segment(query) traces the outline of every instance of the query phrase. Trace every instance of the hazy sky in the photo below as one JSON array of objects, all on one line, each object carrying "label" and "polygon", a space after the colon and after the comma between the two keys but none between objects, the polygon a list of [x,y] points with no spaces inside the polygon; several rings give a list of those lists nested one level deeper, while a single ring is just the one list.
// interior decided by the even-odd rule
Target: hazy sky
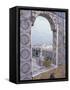
[{"label": "hazy sky", "polygon": [[41,16],[38,16],[35,21],[34,23],[34,27],[33,25],[31,32],[32,44],[32,45],[36,44],[34,45],[39,44],[44,44],[44,43],[48,45],[52,44],[53,42],[53,31],[52,33],[50,25],[47,19]]}]

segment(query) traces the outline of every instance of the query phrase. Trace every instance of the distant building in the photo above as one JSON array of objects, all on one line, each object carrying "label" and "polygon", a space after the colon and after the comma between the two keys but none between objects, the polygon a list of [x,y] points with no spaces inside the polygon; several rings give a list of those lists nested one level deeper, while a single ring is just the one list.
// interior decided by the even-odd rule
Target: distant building
[{"label": "distant building", "polygon": [[48,45],[35,45],[33,46],[32,47],[32,58],[36,58],[35,59],[37,63],[37,64],[41,65],[41,61],[44,61],[44,58],[48,58],[52,60],[53,49],[51,45],[47,46]]}]

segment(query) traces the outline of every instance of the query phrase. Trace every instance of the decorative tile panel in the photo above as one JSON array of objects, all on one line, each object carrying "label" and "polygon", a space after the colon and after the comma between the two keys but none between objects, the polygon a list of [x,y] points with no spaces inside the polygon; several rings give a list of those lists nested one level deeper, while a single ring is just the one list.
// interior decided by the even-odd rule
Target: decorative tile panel
[{"label": "decorative tile panel", "polygon": [[21,10],[20,13],[20,80],[31,80],[32,79],[32,75],[31,71],[32,73],[31,66],[31,62],[32,64],[31,59],[31,11],[29,10],[30,11],[26,10]]}]

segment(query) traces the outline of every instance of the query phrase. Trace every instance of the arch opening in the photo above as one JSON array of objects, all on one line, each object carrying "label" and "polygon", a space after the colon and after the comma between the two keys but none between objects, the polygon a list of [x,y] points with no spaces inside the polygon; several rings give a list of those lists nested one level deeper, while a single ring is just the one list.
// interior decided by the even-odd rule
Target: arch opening
[{"label": "arch opening", "polygon": [[[49,66],[49,70],[50,69],[56,66],[56,65],[53,64],[53,59],[52,61],[53,57],[53,30],[55,30],[55,26],[54,28],[53,24],[50,23],[50,19],[48,22],[48,19],[44,16],[40,14],[40,16],[37,16],[31,29],[31,43],[32,57],[32,75],[33,77],[36,76],[36,75],[46,71],[46,69],[47,71]],[[53,25],[53,29],[52,27]]]}]

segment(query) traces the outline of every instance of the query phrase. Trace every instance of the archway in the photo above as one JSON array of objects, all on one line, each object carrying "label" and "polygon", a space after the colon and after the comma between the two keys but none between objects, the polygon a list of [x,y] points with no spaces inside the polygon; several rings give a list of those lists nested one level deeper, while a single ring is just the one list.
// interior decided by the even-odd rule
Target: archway
[{"label": "archway", "polygon": [[[44,50],[48,52],[46,49],[48,47],[49,47],[49,49],[53,49],[51,50],[52,54],[51,58],[52,56],[52,64],[50,65],[54,64],[52,65],[55,66],[55,67],[52,68],[55,68],[57,66],[56,65],[57,61],[55,60],[53,60],[54,58],[54,54],[55,50],[54,52],[53,47],[55,45],[55,49],[56,47],[56,43],[54,44],[53,35],[54,32],[55,34],[55,25],[53,21],[48,14],[40,14],[36,17],[33,17],[32,25],[31,34],[32,38],[31,36],[32,42],[31,41],[32,45],[32,62],[34,62],[34,63],[36,67],[35,69],[44,68],[43,69],[43,70],[40,69],[39,71],[38,69],[36,73],[36,69],[34,74],[34,70],[33,72],[33,76],[34,76],[43,72],[46,70],[50,70],[42,67],[44,67],[43,62],[45,57],[43,57],[43,52]],[[52,36],[51,33],[48,33],[49,31],[52,32]],[[50,47],[49,46],[51,45],[49,45],[51,43],[52,45],[51,44],[52,48]],[[38,67],[35,63],[36,63],[37,61],[37,64],[39,65]],[[46,44],[47,42],[48,46],[46,46]],[[48,39],[49,40],[50,43],[49,42],[48,44]],[[43,22],[42,24],[41,22],[42,20]],[[46,37],[42,37],[42,35],[44,36]],[[48,34],[46,34],[47,31]],[[43,63],[40,62],[41,60],[42,62]],[[35,68],[33,67],[32,67],[33,69]],[[47,54],[46,57],[48,54],[47,52]],[[38,24],[38,28],[37,26]],[[43,38],[43,42],[42,40]],[[43,24],[43,27],[42,25]],[[48,27],[50,28],[47,28]],[[44,30],[41,30],[42,29]],[[49,29],[51,30],[48,30]],[[50,53],[49,54],[50,56]]]}]

